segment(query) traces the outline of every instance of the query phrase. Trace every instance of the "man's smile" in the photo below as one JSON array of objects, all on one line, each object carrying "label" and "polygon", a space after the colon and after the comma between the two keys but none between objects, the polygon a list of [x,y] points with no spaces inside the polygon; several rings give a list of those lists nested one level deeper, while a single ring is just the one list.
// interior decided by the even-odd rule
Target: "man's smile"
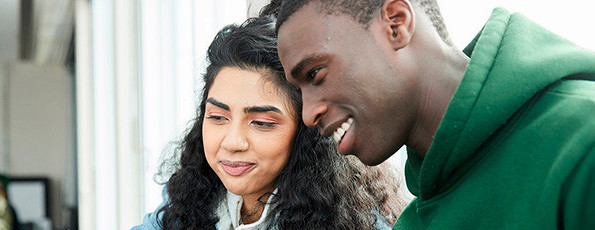
[{"label": "man's smile", "polygon": [[353,122],[353,118],[350,118],[346,120],[348,121],[343,122],[340,127],[337,128],[334,132],[332,136],[334,141],[338,144],[339,144],[344,135],[350,128]]}]

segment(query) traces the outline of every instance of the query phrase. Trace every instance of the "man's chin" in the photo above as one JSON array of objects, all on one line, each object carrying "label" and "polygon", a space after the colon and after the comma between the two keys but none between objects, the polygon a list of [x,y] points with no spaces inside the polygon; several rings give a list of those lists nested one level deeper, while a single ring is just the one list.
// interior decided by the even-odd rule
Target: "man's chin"
[{"label": "man's chin", "polygon": [[352,153],[349,155],[354,155],[364,164],[368,166],[375,166],[382,163],[383,162],[389,158],[387,157],[383,157],[375,156],[372,154],[366,154]]}]

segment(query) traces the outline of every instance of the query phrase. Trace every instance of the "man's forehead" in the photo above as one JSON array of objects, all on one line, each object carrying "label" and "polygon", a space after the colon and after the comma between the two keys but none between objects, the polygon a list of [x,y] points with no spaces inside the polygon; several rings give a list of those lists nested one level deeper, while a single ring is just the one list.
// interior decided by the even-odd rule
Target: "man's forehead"
[{"label": "man's forehead", "polygon": [[319,1],[313,1],[300,8],[288,18],[285,22],[281,24],[278,30],[278,39],[300,37],[306,36],[304,32],[308,31],[316,33],[307,35],[307,36],[317,35],[326,37],[326,34],[332,33],[339,28],[365,28],[366,26],[356,21],[352,16],[342,12],[325,10],[325,8]]},{"label": "man's forehead", "polygon": [[289,64],[294,65],[299,61],[306,56],[312,55],[315,51],[323,49],[324,44],[320,42],[322,37],[326,36],[328,24],[321,20],[324,15],[318,13],[307,4],[295,13],[284,23],[280,26],[278,33],[278,49],[284,65]]},{"label": "man's forehead", "polygon": [[320,20],[326,15],[320,10],[311,2],[305,5],[299,9],[288,18],[279,28],[279,35],[283,34],[288,32],[286,31],[292,31],[299,28],[300,29],[306,28],[314,24],[320,23]]}]

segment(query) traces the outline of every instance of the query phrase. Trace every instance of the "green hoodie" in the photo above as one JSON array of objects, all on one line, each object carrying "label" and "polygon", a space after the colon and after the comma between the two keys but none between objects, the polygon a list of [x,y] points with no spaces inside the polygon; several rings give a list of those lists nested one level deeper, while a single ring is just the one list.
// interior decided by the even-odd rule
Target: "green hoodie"
[{"label": "green hoodie", "polygon": [[419,156],[409,149],[406,171],[407,186],[416,197],[400,216],[393,229],[595,229],[595,81],[563,79],[567,77],[595,79],[595,53],[583,49],[537,25],[519,14],[511,14],[500,8],[495,10],[479,36],[466,50],[471,52],[471,59],[464,76],[452,99],[425,158]]}]

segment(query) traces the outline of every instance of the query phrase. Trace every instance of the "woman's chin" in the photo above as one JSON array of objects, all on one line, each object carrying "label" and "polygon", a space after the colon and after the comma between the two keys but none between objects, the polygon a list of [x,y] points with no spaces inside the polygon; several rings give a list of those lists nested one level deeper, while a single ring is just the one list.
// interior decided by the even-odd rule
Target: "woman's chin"
[{"label": "woman's chin", "polygon": [[227,191],[235,195],[242,196],[246,194],[247,194],[247,189],[244,187],[241,188],[237,186],[225,186]]}]

